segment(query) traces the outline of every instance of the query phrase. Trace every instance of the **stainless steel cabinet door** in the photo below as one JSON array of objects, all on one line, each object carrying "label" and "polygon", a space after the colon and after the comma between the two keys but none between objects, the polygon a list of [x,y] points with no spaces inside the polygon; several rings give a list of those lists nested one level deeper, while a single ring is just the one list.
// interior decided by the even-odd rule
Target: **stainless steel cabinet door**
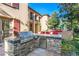
[{"label": "stainless steel cabinet door", "polygon": [[40,37],[39,43],[39,47],[42,48],[47,48],[47,39],[43,37],[41,39]]},{"label": "stainless steel cabinet door", "polygon": [[2,40],[2,20],[0,18],[0,43]]}]

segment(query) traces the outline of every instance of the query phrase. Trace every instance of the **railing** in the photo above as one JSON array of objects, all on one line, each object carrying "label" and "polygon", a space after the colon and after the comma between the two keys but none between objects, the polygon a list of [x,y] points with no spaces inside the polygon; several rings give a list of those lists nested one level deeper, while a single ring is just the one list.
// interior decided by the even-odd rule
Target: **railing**
[{"label": "railing", "polygon": [[48,34],[50,35],[46,34],[34,34],[34,36],[39,37],[43,37],[56,39],[62,39],[62,35],[61,34],[57,35],[52,35]]}]

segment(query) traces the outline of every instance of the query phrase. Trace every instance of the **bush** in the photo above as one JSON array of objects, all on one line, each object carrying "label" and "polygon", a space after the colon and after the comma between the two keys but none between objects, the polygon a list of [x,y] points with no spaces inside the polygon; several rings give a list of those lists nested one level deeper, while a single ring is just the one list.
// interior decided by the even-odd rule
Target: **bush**
[{"label": "bush", "polygon": [[72,43],[72,41],[70,41],[62,40],[62,44],[61,53],[63,55],[72,55],[73,53],[74,51],[75,53],[76,48],[75,47]]}]

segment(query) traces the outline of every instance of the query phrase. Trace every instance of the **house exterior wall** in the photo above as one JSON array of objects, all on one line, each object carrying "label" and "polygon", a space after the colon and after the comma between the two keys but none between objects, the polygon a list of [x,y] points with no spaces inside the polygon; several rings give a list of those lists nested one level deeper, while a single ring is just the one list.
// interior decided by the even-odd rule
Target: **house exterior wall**
[{"label": "house exterior wall", "polygon": [[28,4],[24,3],[21,3],[19,6],[19,17],[18,20],[19,18],[21,22],[20,27],[21,25],[20,30],[21,31],[29,31],[29,24],[28,11]]},{"label": "house exterior wall", "polygon": [[[0,3],[0,10],[2,10],[0,14],[0,16],[8,17],[14,19],[12,20],[16,19],[15,20],[18,19],[20,22],[20,32],[25,31],[29,31],[30,29],[30,22],[32,25],[32,31],[35,33],[42,31],[46,31],[47,29],[47,24],[46,26],[47,23],[48,17],[49,19],[48,15],[41,16],[39,13],[32,9],[28,8],[28,4],[26,3],[19,3],[19,9],[16,9],[12,7],[11,6],[11,4],[5,5],[5,4]],[[32,19],[30,19],[30,12],[33,13],[34,18]],[[17,23],[12,23],[12,27],[13,26]],[[9,5],[10,5],[9,7],[8,5]],[[16,21],[12,21],[14,22]],[[4,14],[4,12],[5,12],[5,13]],[[1,15],[1,13],[2,13],[2,14]],[[40,23],[40,24],[39,25],[39,23]],[[11,24],[10,23],[10,25],[11,25]],[[18,26],[19,26],[19,25],[18,24]],[[19,30],[18,29],[18,31],[19,31]]]},{"label": "house exterior wall", "polygon": [[[6,15],[12,18],[17,18],[18,19],[19,18],[19,14],[18,10],[10,7],[4,4],[0,3],[0,9],[4,11],[9,15]],[[3,16],[5,16],[4,14]]]},{"label": "house exterior wall", "polygon": [[35,33],[41,32],[40,31],[40,26],[39,22],[40,24],[40,19],[41,15],[37,12],[34,10],[30,8],[28,9],[29,13],[29,18],[30,26],[29,24],[30,30],[31,31]]},{"label": "house exterior wall", "polygon": [[[20,3],[19,5],[19,9],[15,9],[11,7],[4,4],[0,3],[0,9],[7,13],[8,14],[7,17],[14,18],[15,18],[21,21],[20,27],[20,31],[28,31],[29,30],[28,25],[28,19],[29,21],[28,16],[28,4],[24,3]],[[3,15],[1,16],[6,16],[4,15]]]},{"label": "house exterior wall", "polygon": [[11,20],[9,26],[10,24],[10,31],[9,32],[12,37],[14,36],[14,20]]},{"label": "house exterior wall", "polygon": [[49,16],[47,15],[43,15],[45,16],[42,16],[40,20],[41,26],[41,31],[46,31],[48,29],[47,24],[47,20],[48,22]]},{"label": "house exterior wall", "polygon": [[14,20],[14,31],[16,32],[20,32],[20,21],[15,19]]}]

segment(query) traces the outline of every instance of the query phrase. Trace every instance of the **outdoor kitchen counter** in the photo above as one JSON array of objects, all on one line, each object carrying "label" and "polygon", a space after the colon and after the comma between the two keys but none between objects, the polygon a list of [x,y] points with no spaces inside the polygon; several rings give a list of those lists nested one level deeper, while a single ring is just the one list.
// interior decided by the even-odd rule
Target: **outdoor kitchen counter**
[{"label": "outdoor kitchen counter", "polygon": [[5,55],[16,56],[24,56],[28,54],[30,52],[35,49],[36,45],[35,41],[37,40],[33,39],[33,35],[28,35],[24,33],[21,34],[20,32],[20,35],[17,37],[11,37],[5,38],[5,42],[4,40],[5,44]]},{"label": "outdoor kitchen counter", "polygon": [[[47,44],[53,41],[51,40],[54,40],[52,36],[52,38],[53,39],[48,39],[51,38],[50,36],[48,37],[47,37],[43,35],[42,36],[38,35],[28,35],[27,37],[27,34],[23,34],[23,32],[20,36],[12,38],[13,37],[10,37],[6,38],[4,42],[5,42],[5,53],[6,51],[5,55],[14,56],[25,56],[30,52],[37,48],[46,48],[47,50],[47,47],[50,51],[49,46],[50,48],[50,44]],[[57,40],[55,41],[60,41],[60,37],[59,39],[57,38],[56,37]],[[48,43],[48,41],[49,41],[49,42]],[[51,49],[52,49],[52,48],[51,47]],[[56,49],[57,49],[57,48],[56,47]]]}]

